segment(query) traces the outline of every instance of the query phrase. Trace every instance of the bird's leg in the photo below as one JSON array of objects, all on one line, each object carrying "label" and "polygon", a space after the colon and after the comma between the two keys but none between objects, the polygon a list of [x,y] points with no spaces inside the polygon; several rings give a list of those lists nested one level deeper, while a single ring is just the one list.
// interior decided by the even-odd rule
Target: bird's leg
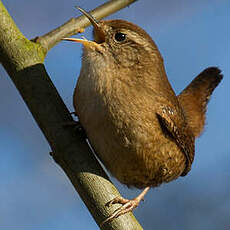
[{"label": "bird's leg", "polygon": [[65,127],[73,127],[77,130],[79,130],[83,129],[82,126],[79,121],[71,120],[73,121],[64,122],[63,125]]},{"label": "bird's leg", "polygon": [[76,116],[77,116],[77,113],[75,112],[70,112],[71,115]]},{"label": "bird's leg", "polygon": [[72,120],[74,121],[65,122],[63,125],[63,126],[68,127],[73,127],[76,131],[80,133],[86,138],[86,134],[84,129],[79,121],[76,121]]},{"label": "bird's leg", "polygon": [[109,207],[113,204],[122,204],[122,206],[113,212],[111,216],[110,216],[105,220],[101,223],[101,226],[108,222],[109,222],[118,217],[133,210],[134,209],[138,206],[141,200],[143,200],[144,197],[150,188],[151,187],[146,187],[136,198],[129,200],[122,197],[116,197],[106,204],[106,206],[110,206]]}]

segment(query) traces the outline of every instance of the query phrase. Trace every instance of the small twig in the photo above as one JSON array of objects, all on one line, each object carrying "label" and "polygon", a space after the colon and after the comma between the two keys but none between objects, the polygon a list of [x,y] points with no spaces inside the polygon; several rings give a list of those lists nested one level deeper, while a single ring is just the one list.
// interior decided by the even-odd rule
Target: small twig
[{"label": "small twig", "polygon": [[[76,18],[72,18],[61,26],[40,37],[36,37],[33,41],[40,43],[45,50],[49,50],[59,42],[62,38],[76,34],[84,31],[84,28],[88,27],[91,23],[90,22],[85,16],[81,16]],[[111,0],[106,3],[98,7],[91,11],[90,10],[90,14],[94,16],[95,18],[99,20],[123,8],[136,1],[137,0]]]}]

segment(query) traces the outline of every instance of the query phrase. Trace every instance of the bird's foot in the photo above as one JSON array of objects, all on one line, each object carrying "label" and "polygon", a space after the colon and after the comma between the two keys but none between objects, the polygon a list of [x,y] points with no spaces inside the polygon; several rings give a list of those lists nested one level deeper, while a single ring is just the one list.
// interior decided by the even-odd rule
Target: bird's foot
[{"label": "bird's foot", "polygon": [[122,204],[122,206],[114,211],[111,216],[110,216],[102,222],[100,226],[102,226],[106,223],[107,223],[120,216],[125,214],[126,213],[130,212],[138,206],[140,202],[141,201],[136,198],[135,198],[131,200],[126,199],[122,197],[116,197],[110,201],[106,204],[107,207],[111,207],[114,204]]},{"label": "bird's foot", "polygon": [[75,112],[70,112],[71,115],[76,116],[77,116],[77,113]]},{"label": "bird's foot", "polygon": [[113,221],[111,220],[115,219],[120,216],[132,211],[134,209],[139,205],[140,202],[141,201],[136,198],[135,198],[131,200],[126,199],[122,197],[117,197],[115,198],[106,204],[106,206],[110,207],[111,206],[114,204],[122,204],[122,206],[114,211],[110,216],[101,223],[101,226],[108,222]]},{"label": "bird's foot", "polygon": [[63,126],[68,127],[73,127],[77,129],[82,129],[82,127],[79,121],[67,121],[69,122],[65,122],[64,121]]},{"label": "bird's foot", "polygon": [[109,207],[113,205],[114,204],[122,204],[122,206],[114,211],[109,217],[102,222],[100,226],[102,226],[106,223],[107,223],[120,216],[132,211],[139,205],[140,201],[144,199],[145,194],[147,193],[150,188],[151,187],[147,187],[135,198],[130,200],[119,196],[120,197],[116,197],[107,203],[106,206]]},{"label": "bird's foot", "polygon": [[82,136],[83,134],[86,138],[86,135],[84,129],[79,121],[68,121],[70,122],[65,122],[63,125],[63,126],[68,127],[73,127],[77,132],[82,133]]}]

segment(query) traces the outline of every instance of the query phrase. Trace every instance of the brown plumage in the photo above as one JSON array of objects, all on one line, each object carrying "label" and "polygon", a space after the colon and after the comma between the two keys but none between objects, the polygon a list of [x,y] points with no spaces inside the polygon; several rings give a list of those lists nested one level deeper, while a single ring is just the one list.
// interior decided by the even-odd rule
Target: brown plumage
[{"label": "brown plumage", "polygon": [[96,153],[108,170],[122,183],[127,185],[145,189],[138,197],[132,200],[127,200],[123,198],[116,198],[109,203],[120,203],[124,205],[105,221],[105,222],[134,209],[148,190],[165,182],[169,182],[181,176],[185,176],[190,170],[194,157],[194,145],[195,137],[199,135],[204,125],[206,105],[212,92],[221,80],[220,70],[214,67],[208,68],[192,81],[188,87],[177,97],[172,89],[165,72],[163,61],[157,47],[150,37],[144,30],[129,22],[121,20],[113,20],[97,22],[88,14],[80,9],[89,19],[93,24],[95,41],[76,39],[65,39],[80,42],[84,45],[81,71],[74,94],[74,106],[77,114],[90,142]]},{"label": "brown plumage", "polygon": [[188,123],[195,137],[199,136],[203,130],[205,122],[205,118],[206,108],[208,102],[213,91],[220,82],[222,80],[223,76],[218,68],[214,67],[209,67],[202,72],[183,90],[178,96],[179,102],[183,108],[187,117]]}]

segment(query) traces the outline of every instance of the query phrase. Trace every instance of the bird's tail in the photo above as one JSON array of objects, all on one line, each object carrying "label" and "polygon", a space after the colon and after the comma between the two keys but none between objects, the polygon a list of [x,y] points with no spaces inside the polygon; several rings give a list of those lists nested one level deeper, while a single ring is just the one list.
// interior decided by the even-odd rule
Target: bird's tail
[{"label": "bird's tail", "polygon": [[195,137],[199,136],[204,128],[206,107],[211,95],[213,91],[218,85],[224,76],[221,74],[221,70],[216,67],[209,67],[202,72],[178,95],[179,102],[183,108],[187,118],[190,127]]}]

